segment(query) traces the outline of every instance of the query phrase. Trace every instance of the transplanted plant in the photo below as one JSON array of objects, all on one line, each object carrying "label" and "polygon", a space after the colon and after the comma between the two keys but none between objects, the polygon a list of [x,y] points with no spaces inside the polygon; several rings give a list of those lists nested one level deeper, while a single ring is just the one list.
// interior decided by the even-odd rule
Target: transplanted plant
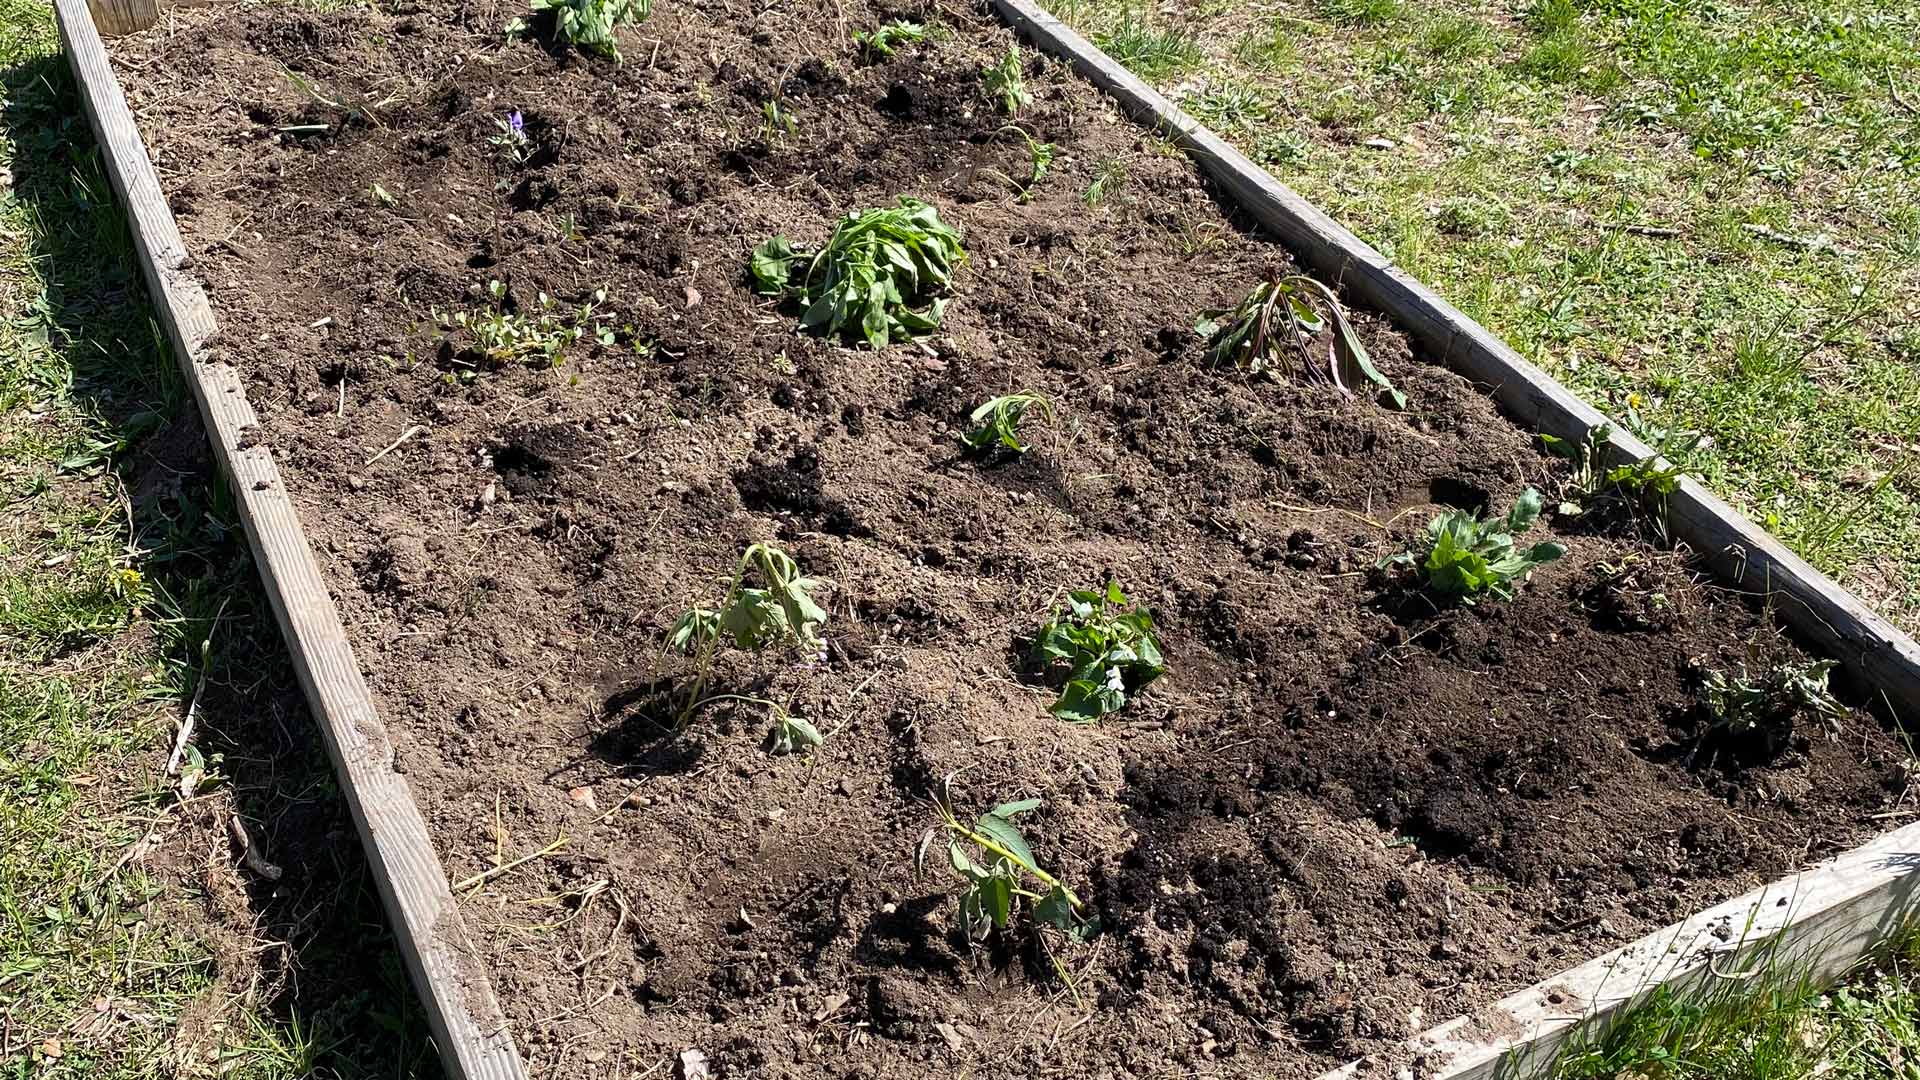
[{"label": "transplanted plant", "polygon": [[1705,436],[1695,431],[1659,432],[1660,440],[1653,445],[1653,456],[1608,467],[1604,454],[1612,436],[1612,426],[1603,423],[1589,430],[1584,440],[1567,440],[1543,433],[1540,438],[1548,450],[1572,463],[1571,475],[1565,483],[1555,512],[1561,517],[1576,517],[1603,507],[1609,499],[1629,499],[1648,507],[1661,534],[1665,533],[1667,504],[1686,472],[1678,463],[1700,446]]},{"label": "transplanted plant", "polygon": [[509,310],[508,286],[498,279],[488,281],[486,292],[490,304],[471,310],[442,311],[436,308],[430,311],[444,340],[470,335],[472,346],[493,365],[520,360],[536,365],[555,366],[562,364],[569,349],[586,339],[611,347],[617,336],[600,307],[608,300],[605,289],[596,289],[584,303],[568,308],[547,292],[538,292],[532,308]]},{"label": "transplanted plant", "polygon": [[1048,709],[1056,716],[1075,723],[1092,723],[1124,707],[1137,693],[1165,674],[1165,663],[1151,613],[1147,609],[1122,610],[1129,602],[1117,582],[1109,582],[1103,590],[1070,591],[1066,611],[1057,611],[1039,630],[1033,649],[1034,658],[1050,668],[1065,667],[1067,675],[1060,697]]},{"label": "transplanted plant", "polygon": [[1791,735],[1795,719],[1801,712],[1811,712],[1827,723],[1830,734],[1839,734],[1838,720],[1846,712],[1829,690],[1828,679],[1837,662],[1830,660],[1815,660],[1802,663],[1782,663],[1756,679],[1743,664],[1731,672],[1708,668],[1702,675],[1698,699],[1712,721],[1707,734],[1721,732],[1770,758],[1785,746]]},{"label": "transplanted plant", "polygon": [[[667,648],[695,656],[696,677],[676,718],[675,727],[683,730],[695,710],[708,699],[703,698],[715,652],[723,641],[741,649],[755,651],[786,643],[802,649],[813,663],[824,660],[826,647],[820,631],[828,616],[810,595],[820,582],[803,575],[794,559],[775,545],[755,543],[743,552],[724,597],[716,608],[692,606],[679,617],[667,633]],[[757,570],[762,586],[748,586],[748,574]]]},{"label": "transplanted plant", "polygon": [[902,196],[897,207],[849,213],[837,226],[825,246],[811,252],[798,250],[785,235],[777,235],[755,248],[749,271],[758,292],[802,303],[801,327],[831,334],[857,333],[875,348],[939,328],[953,274],[967,261],[959,232],[941,221],[934,206]]},{"label": "transplanted plant", "polygon": [[896,19],[870,30],[854,31],[852,39],[861,52],[862,57],[870,61],[891,58],[899,47],[921,43],[928,37],[928,30],[924,25],[908,20]]},{"label": "transplanted plant", "polygon": [[983,88],[987,97],[996,103],[1002,112],[1012,116],[1021,108],[1031,104],[1033,100],[1024,83],[1022,53],[1017,43],[1010,43],[1000,60],[982,70]]},{"label": "transplanted plant", "polygon": [[1028,172],[1024,180],[1007,176],[996,169],[986,170],[1002,179],[1016,193],[1019,202],[1025,203],[1030,200],[1033,189],[1051,171],[1057,148],[1053,143],[1040,141],[1024,128],[1016,124],[1010,124],[1001,128],[997,135],[1012,133],[1017,135],[1024,141],[1028,154]]},{"label": "transplanted plant", "polygon": [[945,836],[948,867],[965,884],[958,900],[959,926],[971,941],[983,940],[994,930],[1005,930],[1016,911],[1024,911],[1034,924],[1055,927],[1077,942],[1087,940],[1099,931],[1098,921],[1083,914],[1083,903],[1061,880],[1041,868],[1013,819],[1041,807],[1042,800],[1033,798],[999,804],[969,824],[961,819],[952,804],[950,773],[934,801],[942,822],[923,834],[915,856],[915,873],[925,873],[934,844]]},{"label": "transplanted plant", "polygon": [[[1383,403],[1404,409],[1407,399],[1373,364],[1369,354],[1352,326],[1339,299],[1329,287],[1307,275],[1281,275],[1271,270],[1266,280],[1258,284],[1232,309],[1204,311],[1194,329],[1210,342],[1209,357],[1219,365],[1231,365],[1255,374],[1276,370],[1293,371],[1310,380],[1328,382],[1350,397],[1361,380],[1370,384]],[[1322,356],[1317,340],[1331,325],[1333,341]]]},{"label": "transplanted plant", "polygon": [[1053,420],[1052,404],[1046,397],[1030,390],[1016,393],[993,398],[973,410],[969,419],[975,426],[960,438],[962,443],[973,451],[985,451],[999,445],[1017,454],[1026,452],[1028,445],[1019,441],[1018,426],[1029,409],[1036,409],[1047,423]]},{"label": "transplanted plant", "polygon": [[1515,537],[1527,531],[1541,513],[1542,499],[1538,490],[1529,487],[1522,491],[1509,513],[1503,518],[1484,519],[1472,511],[1454,510],[1430,520],[1426,552],[1402,552],[1381,561],[1381,567],[1395,566],[1413,570],[1437,592],[1460,597],[1464,603],[1473,604],[1481,593],[1511,600],[1513,583],[1524,579],[1538,566],[1560,558],[1566,551],[1559,543],[1544,541],[1523,549],[1516,546]]},{"label": "transplanted plant", "polygon": [[[552,14],[554,39],[612,58],[617,61],[621,59],[615,32],[617,26],[643,22],[651,14],[652,0],[531,0],[530,10],[535,17]],[[508,24],[506,31],[511,37],[524,33],[529,27],[524,19],[517,18]]]}]

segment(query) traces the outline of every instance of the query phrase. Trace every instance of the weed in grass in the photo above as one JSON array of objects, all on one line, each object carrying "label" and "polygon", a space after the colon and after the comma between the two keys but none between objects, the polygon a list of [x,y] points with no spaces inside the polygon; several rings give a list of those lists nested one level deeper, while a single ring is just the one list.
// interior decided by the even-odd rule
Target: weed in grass
[{"label": "weed in grass", "polygon": [[[588,300],[568,311],[550,294],[539,292],[532,311],[511,310],[507,286],[496,278],[487,284],[488,307],[445,312],[436,308],[430,311],[443,340],[470,337],[471,349],[492,365],[518,361],[549,368],[563,364],[568,350],[585,339],[610,347],[617,338],[600,307],[608,299],[604,289],[594,291]],[[462,373],[470,377],[473,368],[469,364]]]},{"label": "weed in grass", "polygon": [[1197,40],[1177,28],[1156,26],[1135,11],[1130,10],[1111,28],[1095,35],[1095,43],[1121,64],[1145,78],[1159,79],[1198,67],[1205,57]]},{"label": "weed in grass", "polygon": [[948,866],[965,885],[958,899],[958,924],[969,940],[978,941],[1008,926],[1016,910],[1023,910],[1034,925],[1052,927],[1076,941],[1085,941],[1099,932],[1098,920],[1084,914],[1082,901],[1059,879],[1041,868],[1013,819],[1041,807],[1041,799],[1027,799],[998,804],[969,824],[961,819],[952,804],[950,773],[933,801],[941,823],[924,833],[915,851],[915,874],[925,875],[933,845],[944,837]]},{"label": "weed in grass", "polygon": [[1091,208],[1100,206],[1125,184],[1127,174],[1124,164],[1116,159],[1110,159],[1101,163],[1095,171],[1095,175],[1081,196],[1083,204]]},{"label": "weed in grass", "polygon": [[1399,0],[1321,0],[1320,7],[1327,17],[1336,23],[1349,26],[1376,26],[1397,20],[1401,17],[1402,9]]},{"label": "weed in grass", "polygon": [[[820,582],[801,573],[794,559],[775,545],[754,543],[743,552],[719,606],[710,609],[695,605],[683,613],[667,631],[666,648],[695,656],[696,675],[674,725],[683,730],[695,711],[708,700],[702,697],[709,678],[714,654],[723,640],[743,650],[758,651],[774,645],[791,644],[805,651],[813,663],[824,660],[826,645],[820,631],[828,615],[811,597]],[[757,571],[764,586],[747,586],[748,574]]]},{"label": "weed in grass", "polygon": [[[652,0],[531,0],[530,10],[535,19],[551,16],[551,32],[555,41],[572,45],[618,61],[622,59],[615,30],[619,26],[644,22],[651,14]],[[516,18],[505,28],[508,35],[517,36],[528,31],[529,27],[525,20]]]},{"label": "weed in grass", "polygon": [[1566,551],[1560,544],[1544,540],[1523,550],[1515,546],[1515,537],[1527,531],[1541,513],[1542,499],[1536,488],[1524,489],[1505,518],[1484,519],[1472,511],[1456,510],[1435,517],[1429,522],[1426,552],[1401,552],[1381,561],[1380,566],[1413,570],[1438,593],[1459,597],[1464,603],[1473,604],[1481,593],[1511,601],[1513,582],[1524,580],[1538,566],[1559,559]]},{"label": "weed in grass", "polygon": [[959,232],[941,221],[935,207],[903,196],[897,207],[850,213],[841,221],[824,247],[809,253],[796,249],[784,235],[777,235],[755,248],[749,270],[757,292],[802,304],[801,327],[831,335],[856,332],[875,349],[939,328],[952,275],[967,260]]},{"label": "weed in grass", "polygon": [[896,19],[870,30],[854,31],[852,38],[863,59],[870,62],[891,58],[899,48],[924,42],[928,36],[928,29],[923,25],[912,21]]},{"label": "weed in grass", "polygon": [[1022,55],[1018,45],[1011,42],[1002,58],[982,70],[983,92],[1004,114],[1013,115],[1034,100],[1024,84]]},{"label": "weed in grass", "polygon": [[960,437],[962,443],[971,450],[981,452],[997,447],[1003,447],[1017,454],[1025,452],[1028,446],[1020,441],[1017,428],[1029,409],[1037,409],[1045,422],[1053,423],[1052,403],[1045,397],[1030,390],[993,398],[971,411],[970,420],[976,426]]},{"label": "weed in grass", "polygon": [[1187,98],[1183,103],[1184,110],[1210,127],[1217,130],[1230,127],[1253,130],[1268,121],[1272,112],[1271,104],[1263,93],[1250,85],[1236,83],[1212,88],[1204,92]]},{"label": "weed in grass", "polygon": [[1165,663],[1151,613],[1142,608],[1122,612],[1128,601],[1117,582],[1109,582],[1103,590],[1070,591],[1066,611],[1057,611],[1040,629],[1032,649],[1035,659],[1047,666],[1065,665],[1066,679],[1061,695],[1048,710],[1056,716],[1075,723],[1092,723],[1124,707],[1134,696],[1165,673]]},{"label": "weed in grass", "polygon": [[[1273,369],[1294,370],[1309,380],[1325,380],[1348,396],[1361,381],[1371,384],[1382,402],[1403,409],[1407,400],[1373,364],[1336,295],[1325,285],[1305,275],[1282,276],[1270,271],[1268,279],[1255,286],[1234,309],[1204,311],[1194,330],[1210,341],[1209,355],[1216,364],[1236,366],[1256,375]],[[1335,332],[1323,364],[1317,355],[1316,338],[1330,328]]]}]

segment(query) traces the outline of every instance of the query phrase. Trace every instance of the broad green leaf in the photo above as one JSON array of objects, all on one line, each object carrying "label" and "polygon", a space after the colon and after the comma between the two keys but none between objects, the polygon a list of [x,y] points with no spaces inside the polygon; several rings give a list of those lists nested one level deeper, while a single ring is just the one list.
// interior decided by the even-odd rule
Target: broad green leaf
[{"label": "broad green leaf", "polygon": [[1029,798],[998,804],[988,812],[988,816],[1010,819],[1015,816],[1037,809],[1042,805],[1042,800],[1038,798]]},{"label": "broad green leaf", "polygon": [[1016,827],[1007,818],[989,813],[980,817],[976,823],[977,830],[998,844],[1024,868],[1030,872],[1038,869],[1033,856],[1026,842]]}]

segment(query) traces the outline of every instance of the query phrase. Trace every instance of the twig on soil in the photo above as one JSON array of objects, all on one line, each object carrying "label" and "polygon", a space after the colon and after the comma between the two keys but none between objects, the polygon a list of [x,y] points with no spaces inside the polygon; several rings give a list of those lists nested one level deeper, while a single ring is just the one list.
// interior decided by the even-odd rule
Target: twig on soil
[{"label": "twig on soil", "polygon": [[368,459],[367,465],[371,465],[397,448],[410,439],[426,430],[425,425],[412,425],[398,439]]},{"label": "twig on soil", "polygon": [[242,860],[253,872],[270,882],[278,882],[284,874],[282,868],[268,861],[254,843],[239,816],[235,814],[228,817],[229,832],[239,849]]},{"label": "twig on soil", "polygon": [[207,681],[203,671],[178,732],[167,763],[166,772],[168,776],[179,776],[183,757],[195,725],[197,713]]},{"label": "twig on soil", "polygon": [[473,875],[453,885],[452,891],[458,893],[483,884],[525,864],[552,854],[564,848],[569,842],[569,837],[562,835],[551,843],[541,849]]}]

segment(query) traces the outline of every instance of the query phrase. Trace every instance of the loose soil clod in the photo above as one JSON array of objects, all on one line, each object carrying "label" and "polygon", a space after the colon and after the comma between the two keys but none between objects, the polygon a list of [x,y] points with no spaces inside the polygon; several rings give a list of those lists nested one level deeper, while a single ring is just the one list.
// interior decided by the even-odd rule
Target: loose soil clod
[{"label": "loose soil clod", "polygon": [[[491,866],[495,798],[511,835],[572,837],[460,896],[533,1074],[566,1074],[580,1059],[718,1075],[903,1077],[990,1064],[1012,1075],[1308,1075],[1489,1001],[1561,966],[1865,836],[1905,755],[1871,716],[1739,775],[1703,775],[1660,753],[1672,714],[1692,701],[1689,660],[1800,656],[1743,597],[1711,587],[1634,536],[1582,530],[1508,602],[1458,608],[1372,571],[1444,508],[1503,507],[1558,468],[1480,394],[1364,312],[1354,318],[1367,352],[1409,397],[1407,412],[1208,366],[1193,315],[1230,304],[1285,254],[1239,229],[1189,167],[1050,64],[1030,65],[1020,120],[1059,155],[1023,198],[992,177],[1026,173],[980,83],[1008,35],[967,11],[790,5],[766,10],[712,1],[660,6],[624,66],[502,42],[487,11],[179,10],[173,30],[115,48],[224,333],[334,587],[405,773],[449,866]],[[876,351],[804,334],[753,296],[743,274],[751,247],[777,232],[817,244],[845,210],[892,205],[899,194],[935,202],[970,251],[937,337]],[[764,710],[715,705],[684,733],[664,725],[692,670],[657,658],[667,625],[757,541],[778,542],[830,590],[827,657],[805,667],[770,654],[721,653],[711,684],[817,718],[827,741],[805,758],[763,755]],[[1022,827],[1042,862],[1076,884],[1106,931],[1082,947],[1004,931],[970,947],[943,885],[912,878],[909,863],[939,777],[964,768],[960,802],[1044,799]],[[1015,674],[1057,591],[1111,578],[1154,612],[1169,671],[1105,726],[1063,725]],[[561,366],[464,370],[434,349],[428,312],[471,304],[490,279],[569,300],[604,288],[617,342],[579,341]],[[1002,465],[966,460],[955,435],[978,403],[1026,386],[1055,403],[1060,437]],[[860,65],[845,30],[900,16],[948,25],[952,37]],[[340,100],[381,101],[377,123],[330,113],[327,137],[282,139],[281,127],[323,119],[280,68],[304,72]],[[507,110],[522,110],[547,156],[507,166],[485,141]],[[524,906],[589,888],[620,898],[544,923]],[[419,428],[434,434],[364,477],[366,447]],[[794,130],[768,143],[761,110],[776,90]],[[261,235],[243,259],[224,243],[241,228]],[[606,785],[610,811],[568,793]]]}]

